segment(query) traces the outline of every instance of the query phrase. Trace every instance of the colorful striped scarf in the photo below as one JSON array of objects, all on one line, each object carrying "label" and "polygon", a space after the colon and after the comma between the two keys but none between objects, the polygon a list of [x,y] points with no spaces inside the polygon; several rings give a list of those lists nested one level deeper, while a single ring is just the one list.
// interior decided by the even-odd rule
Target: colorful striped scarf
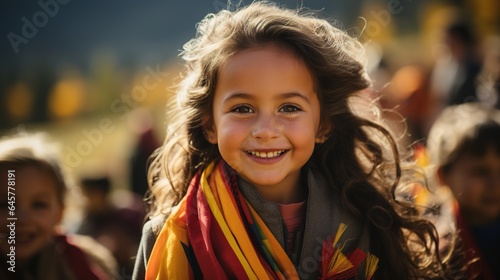
[{"label": "colorful striped scarf", "polygon": [[[154,246],[147,267],[146,280],[162,279],[299,279],[296,269],[280,244],[256,212],[239,191],[236,174],[225,162],[212,163],[202,172],[197,174],[191,182],[186,195],[172,212],[161,231]],[[360,250],[349,255],[350,259],[346,258],[340,251],[335,249],[335,242],[342,233],[338,233],[337,239],[326,240],[322,255],[329,258],[323,262],[324,267],[323,272],[323,279],[345,279],[355,276],[357,267],[368,255]]]}]

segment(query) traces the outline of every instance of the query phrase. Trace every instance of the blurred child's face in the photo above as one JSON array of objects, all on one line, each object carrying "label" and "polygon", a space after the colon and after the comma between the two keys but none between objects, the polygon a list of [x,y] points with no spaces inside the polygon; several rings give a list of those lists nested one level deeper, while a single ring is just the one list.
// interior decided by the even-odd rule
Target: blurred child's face
[{"label": "blurred child's face", "polygon": [[217,144],[223,159],[245,179],[263,190],[285,194],[297,186],[299,181],[300,170],[312,155],[315,144],[323,140],[317,135],[320,123],[320,105],[314,89],[313,79],[306,65],[291,53],[272,47],[266,47],[242,51],[230,58],[220,69],[213,103],[213,125],[205,128],[208,140],[213,144]]},{"label": "blurred child's face", "polygon": [[468,222],[477,225],[486,224],[500,218],[500,156],[491,147],[484,156],[478,156],[466,154],[459,157],[446,174],[442,174],[441,177],[452,190],[460,206],[461,211]]},{"label": "blurred child's face", "polygon": [[[10,251],[10,246],[15,246],[16,261],[27,261],[32,257],[51,241],[54,231],[55,226],[60,222],[62,215],[62,206],[58,199],[57,192],[57,186],[54,178],[46,171],[37,167],[29,166],[15,168],[16,181],[15,190],[15,214],[16,219],[15,223],[15,244],[7,244],[6,240],[2,237],[0,247],[3,255]],[[7,208],[9,206],[7,199],[8,195],[5,183],[0,191],[0,203],[1,207],[0,214],[1,225],[0,233],[2,236],[11,234],[5,223],[9,224],[6,218],[10,217]],[[5,181],[7,177],[7,171],[2,168],[0,174]]]}]

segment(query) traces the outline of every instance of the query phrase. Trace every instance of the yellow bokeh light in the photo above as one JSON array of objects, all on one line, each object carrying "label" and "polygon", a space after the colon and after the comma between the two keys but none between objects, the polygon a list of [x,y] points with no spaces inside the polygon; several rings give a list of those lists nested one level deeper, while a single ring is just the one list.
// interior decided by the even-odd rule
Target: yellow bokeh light
[{"label": "yellow bokeh light", "polygon": [[7,111],[8,115],[11,120],[16,122],[26,120],[30,115],[32,111],[34,98],[33,93],[30,88],[26,85],[22,83],[17,83],[7,90],[6,99]]},{"label": "yellow bokeh light", "polygon": [[405,100],[409,98],[414,92],[418,90],[422,83],[423,78],[421,71],[417,67],[409,66],[405,66],[397,71],[394,75],[392,80],[391,87],[391,98],[398,100]]},{"label": "yellow bokeh light", "polygon": [[54,86],[49,96],[49,110],[52,117],[57,118],[67,118],[72,117],[79,113],[83,109],[84,105],[85,97],[85,87],[84,82],[80,79],[76,78],[67,79],[58,81]]}]

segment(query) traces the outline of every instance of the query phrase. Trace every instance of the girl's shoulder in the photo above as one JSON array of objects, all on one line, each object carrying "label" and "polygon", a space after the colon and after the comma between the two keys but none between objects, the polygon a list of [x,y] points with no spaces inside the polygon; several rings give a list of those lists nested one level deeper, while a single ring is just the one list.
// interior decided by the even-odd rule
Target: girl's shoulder
[{"label": "girl's shoulder", "polygon": [[150,256],[157,238],[167,219],[168,215],[161,214],[151,218],[151,219],[144,224],[141,239],[138,250],[135,262],[133,274],[132,279],[136,280],[140,279],[144,279],[147,265]]},{"label": "girl's shoulder", "polygon": [[101,279],[118,279],[118,266],[113,256],[109,250],[91,237],[81,235],[71,234],[69,235],[58,235],[55,237],[56,245],[63,254],[66,262],[74,271],[76,266],[79,273],[75,273],[78,275],[84,267],[81,265],[86,262],[94,271],[98,271]]},{"label": "girl's shoulder", "polygon": [[161,214],[159,215],[154,217],[150,219],[147,223],[149,223],[151,228],[152,233],[154,234],[155,238],[157,238],[166,221],[168,217],[169,216],[165,214]]},{"label": "girl's shoulder", "polygon": [[144,224],[142,234],[139,251],[144,251],[148,257],[161,231],[169,215],[161,214],[151,218],[151,219]]}]

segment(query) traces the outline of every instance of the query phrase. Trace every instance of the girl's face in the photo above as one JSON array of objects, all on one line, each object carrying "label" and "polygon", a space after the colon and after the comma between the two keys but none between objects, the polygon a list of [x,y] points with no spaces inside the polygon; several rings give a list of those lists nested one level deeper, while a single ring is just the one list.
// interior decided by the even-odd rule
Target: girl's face
[{"label": "girl's face", "polygon": [[242,51],[231,57],[220,69],[213,103],[213,123],[205,126],[207,140],[213,144],[217,144],[222,157],[241,177],[255,185],[264,199],[284,203],[290,200],[294,200],[299,192],[300,170],[312,155],[316,143],[324,141],[319,129],[320,123],[320,107],[311,74],[305,64],[289,52],[273,47],[266,47]]},{"label": "girl's face", "polygon": [[460,206],[462,212],[468,223],[477,225],[486,224],[500,218],[500,156],[491,147],[484,156],[464,155],[459,157],[446,174],[440,174],[443,181],[450,187]]},{"label": "girl's face", "polygon": [[[0,223],[4,224],[0,229],[1,238],[0,247],[3,256],[10,252],[10,246],[15,246],[15,250],[16,260],[22,262],[28,261],[32,257],[51,241],[54,233],[54,229],[61,219],[62,215],[62,206],[58,199],[57,192],[57,185],[53,177],[46,170],[32,166],[23,166],[15,169],[15,190],[10,191],[15,194],[15,204],[14,217],[18,218],[15,222],[15,234],[11,240],[14,239],[15,244],[9,243],[5,236],[9,237],[11,234],[5,223],[9,224],[8,217],[11,217],[7,209],[10,205],[8,202],[8,191],[5,183],[0,191]],[[8,171],[1,167],[1,176],[6,180]]]}]

